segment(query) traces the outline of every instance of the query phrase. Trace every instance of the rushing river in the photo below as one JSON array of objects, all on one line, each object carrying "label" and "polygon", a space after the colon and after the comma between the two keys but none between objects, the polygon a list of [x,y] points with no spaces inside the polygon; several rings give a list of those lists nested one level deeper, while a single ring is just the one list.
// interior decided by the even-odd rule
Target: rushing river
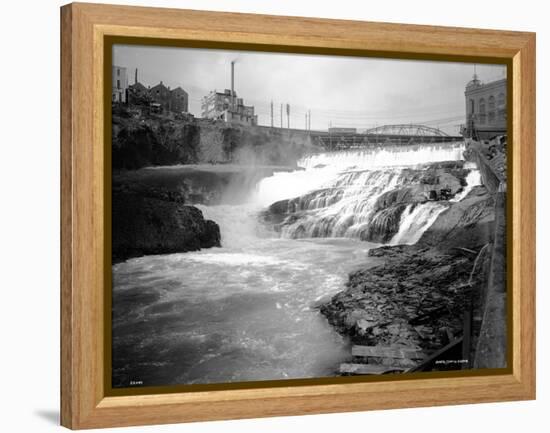
[{"label": "rushing river", "polygon": [[[336,375],[336,366],[350,356],[346,343],[328,324],[315,307],[316,303],[342,290],[349,272],[374,260],[367,256],[368,249],[377,245],[360,240],[360,234],[372,214],[373,203],[380,194],[408,181],[403,167],[421,163],[462,159],[463,144],[457,144],[389,153],[348,152],[315,155],[301,160],[302,169],[291,172],[278,172],[259,181],[242,204],[198,205],[207,219],[211,219],[220,225],[223,247],[187,253],[140,257],[113,266],[113,386],[128,386],[132,381],[143,386],[320,377]],[[429,202],[404,211],[399,231],[389,243],[414,243],[444,209],[443,205]],[[308,216],[299,223],[290,223],[278,233],[260,220],[259,214],[275,201],[293,198],[309,194],[302,205]],[[479,182],[478,170],[472,170],[469,187]]]}]

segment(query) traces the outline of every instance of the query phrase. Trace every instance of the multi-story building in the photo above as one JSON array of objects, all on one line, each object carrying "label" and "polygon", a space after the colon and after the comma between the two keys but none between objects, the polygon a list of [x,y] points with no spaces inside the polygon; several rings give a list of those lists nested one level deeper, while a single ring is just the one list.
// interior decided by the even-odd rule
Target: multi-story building
[{"label": "multi-story building", "polygon": [[148,93],[152,101],[161,105],[162,109],[166,111],[179,112],[188,112],[188,94],[180,87],[171,90],[169,86],[164,85],[162,81],[155,86],[148,89]]},{"label": "multi-story building", "polygon": [[482,83],[475,74],[473,78],[467,85],[465,90],[466,118],[467,124],[464,132],[468,136],[483,139],[490,138],[497,135],[505,134],[507,127],[507,82],[506,78],[486,83]]},{"label": "multi-story building", "polygon": [[228,89],[225,89],[224,92],[212,91],[202,99],[201,108],[203,118],[218,119],[227,122],[237,123],[245,125],[257,125],[257,116],[254,112],[254,106],[245,106],[242,98],[237,98],[236,92]]},{"label": "multi-story building", "polygon": [[[231,90],[227,89],[223,92],[211,91],[208,95],[202,98],[201,104],[202,118],[218,119],[222,119],[224,111],[230,109],[232,102]],[[236,97],[236,93],[234,92],[234,97]]]},{"label": "multi-story building", "polygon": [[162,81],[153,87],[146,87],[138,81],[137,69],[136,68],[134,83],[128,87],[128,103],[135,104],[154,103],[158,111],[171,111],[177,113],[188,112],[188,93],[179,86],[174,89],[170,89],[170,87],[165,85]]},{"label": "multi-story building", "polygon": [[137,82],[128,87],[128,103],[133,104],[138,104],[142,103],[149,98],[149,89],[142,84]]},{"label": "multi-story building", "polygon": [[149,95],[153,101],[160,104],[164,110],[170,111],[170,103],[171,95],[170,88],[164,85],[161,80],[160,83],[154,86],[149,89]]},{"label": "multi-story building", "polygon": [[127,96],[128,82],[127,71],[126,67],[112,66],[112,102],[127,103]]},{"label": "multi-story building", "polygon": [[170,110],[179,113],[184,112],[188,112],[188,93],[179,86],[171,91],[170,100]]}]

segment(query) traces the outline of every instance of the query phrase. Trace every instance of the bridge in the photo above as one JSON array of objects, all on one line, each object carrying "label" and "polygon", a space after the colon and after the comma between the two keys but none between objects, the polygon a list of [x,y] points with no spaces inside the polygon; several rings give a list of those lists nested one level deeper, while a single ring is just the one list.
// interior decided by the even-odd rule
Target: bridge
[{"label": "bridge", "polygon": [[440,130],[440,129],[418,124],[397,124],[395,125],[385,125],[368,129],[361,133],[349,128],[333,128],[328,131],[310,131],[311,138],[314,143],[328,150],[335,150],[367,147],[391,144],[392,145],[410,145],[426,143],[447,143],[465,140],[463,136],[451,136]]}]

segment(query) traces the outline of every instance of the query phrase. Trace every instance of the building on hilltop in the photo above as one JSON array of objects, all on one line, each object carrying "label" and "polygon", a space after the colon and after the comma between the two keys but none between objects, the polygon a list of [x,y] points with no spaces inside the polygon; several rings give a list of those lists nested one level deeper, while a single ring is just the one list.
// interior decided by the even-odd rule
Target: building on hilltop
[{"label": "building on hilltop", "polygon": [[138,68],[135,69],[134,84],[128,86],[128,104],[142,104],[149,99],[149,89],[138,81]]},{"label": "building on hilltop", "polygon": [[202,117],[212,119],[222,120],[229,123],[234,123],[251,126],[255,126],[258,124],[257,117],[254,112],[254,106],[245,106],[242,98],[238,98],[235,89],[235,67],[236,59],[231,62],[231,76],[230,74],[231,89],[225,89],[224,92],[212,91],[202,99],[201,105]]},{"label": "building on hilltop", "polygon": [[223,120],[227,122],[253,126],[257,125],[257,116],[254,112],[254,106],[246,106],[242,98],[238,98],[236,92],[226,88],[224,92],[212,91],[202,99],[201,105],[202,117],[212,119]]},{"label": "building on hilltop", "polygon": [[[208,95],[202,98],[201,105],[202,117],[212,119],[222,119],[224,111],[230,109],[232,102],[231,90],[227,89],[223,92],[211,91]],[[233,97],[236,97],[236,93],[233,91]]]},{"label": "building on hilltop", "polygon": [[128,87],[128,98],[130,104],[141,105],[145,103],[150,104],[155,104],[155,111],[169,111],[177,113],[188,113],[188,94],[184,89],[179,86],[172,90],[162,82],[152,87],[146,87],[138,81],[138,71],[136,68],[134,83]]},{"label": "building on hilltop", "polygon": [[466,86],[465,92],[466,114],[466,124],[463,130],[463,134],[468,137],[479,139],[488,139],[498,135],[506,134],[507,126],[507,80],[506,78],[486,83],[482,83],[474,73],[473,79]]},{"label": "building on hilltop", "polygon": [[128,78],[127,75],[127,68],[113,65],[112,68],[112,102],[125,103],[127,102]]},{"label": "building on hilltop", "polygon": [[188,93],[179,86],[171,91],[170,104],[170,111],[181,113],[182,112],[188,112]]},{"label": "building on hilltop", "polygon": [[170,103],[171,95],[170,88],[164,85],[161,80],[160,83],[154,86],[149,89],[149,95],[153,101],[161,105],[163,110],[170,111]]},{"label": "building on hilltop", "polygon": [[136,95],[140,96],[144,96],[148,94],[149,89],[142,84],[138,82],[133,84],[128,87],[129,91],[129,96]]}]

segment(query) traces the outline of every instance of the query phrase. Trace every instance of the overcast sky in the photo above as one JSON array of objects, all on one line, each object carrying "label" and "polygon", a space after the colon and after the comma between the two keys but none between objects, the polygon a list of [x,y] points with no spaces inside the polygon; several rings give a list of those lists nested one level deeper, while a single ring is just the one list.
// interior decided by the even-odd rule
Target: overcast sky
[{"label": "overcast sky", "polygon": [[[235,87],[238,97],[244,98],[245,104],[255,106],[259,124],[270,125],[270,101],[274,102],[275,126],[280,125],[280,104],[291,104],[291,127],[304,128],[306,110],[311,110],[311,129],[325,129],[329,126],[366,128],[378,125],[402,123],[421,123],[441,128],[449,133],[457,133],[457,125],[464,123],[464,89],[474,72],[474,64],[313,55],[266,53],[239,51],[116,45],[113,49],[113,65],[127,67],[129,83],[133,85],[135,68],[138,68],[139,81],[146,86],[153,86],[161,81],[172,88],[180,86],[189,93],[189,112],[200,117],[200,101],[209,91],[230,88],[230,62],[235,59]],[[507,76],[503,65],[477,65],[477,74],[482,81],[491,81]]]}]

